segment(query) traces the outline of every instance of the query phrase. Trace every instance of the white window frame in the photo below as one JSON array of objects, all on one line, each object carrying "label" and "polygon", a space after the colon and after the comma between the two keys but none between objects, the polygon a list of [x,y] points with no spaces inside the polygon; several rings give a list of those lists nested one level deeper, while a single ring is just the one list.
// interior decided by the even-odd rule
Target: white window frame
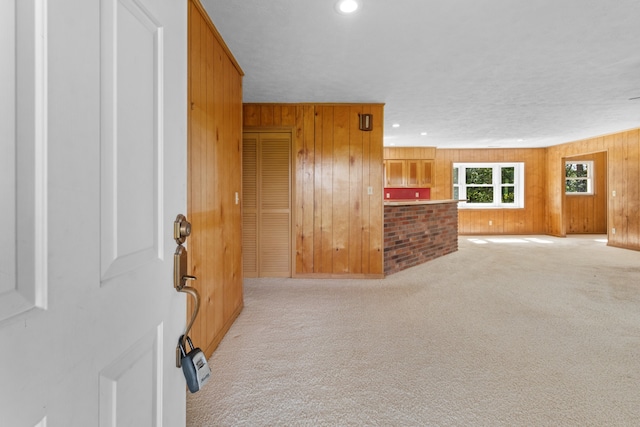
[{"label": "white window frame", "polygon": [[[458,184],[453,184],[453,189],[458,188],[458,198],[462,201],[457,205],[462,209],[519,209],[524,208],[524,162],[499,162],[485,163],[453,163],[452,170],[452,174],[457,168],[458,174]],[[486,186],[493,187],[493,191],[494,199],[493,203],[467,203],[466,188],[467,186],[465,180],[467,168],[492,168],[492,184]],[[514,167],[514,203],[503,203],[501,198],[503,183],[502,185],[501,169],[507,167]],[[468,185],[474,187],[476,187],[480,185]]]},{"label": "white window frame", "polygon": [[[565,185],[564,183],[565,190],[565,194],[569,196],[592,196],[594,193],[594,161],[590,160],[565,160]],[[587,177],[572,178],[566,176],[566,164],[587,164]],[[566,190],[566,180],[579,180],[587,182],[587,192],[571,192]]]}]

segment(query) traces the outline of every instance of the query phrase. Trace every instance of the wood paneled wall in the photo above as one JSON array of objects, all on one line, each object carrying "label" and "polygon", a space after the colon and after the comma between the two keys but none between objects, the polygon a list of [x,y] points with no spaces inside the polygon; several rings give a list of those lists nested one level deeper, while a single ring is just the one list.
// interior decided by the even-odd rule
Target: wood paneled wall
[{"label": "wood paneled wall", "polygon": [[[547,208],[548,234],[563,236],[566,232],[563,219],[564,199],[563,185],[564,175],[564,158],[606,151],[608,160],[607,181],[607,190],[608,206],[607,213],[609,245],[631,249],[640,250],[640,129],[632,130],[578,141],[547,148]],[[615,227],[616,233],[611,232]]]},{"label": "wood paneled wall", "polygon": [[577,161],[593,161],[594,169],[593,194],[589,195],[565,195],[565,229],[567,234],[595,234],[593,233],[603,234],[607,232],[607,193],[606,189],[607,179],[607,160],[606,151],[592,154],[567,158],[566,160]]},{"label": "wood paneled wall", "polygon": [[415,159],[428,160],[435,159],[436,153],[436,147],[384,147],[383,152],[383,156],[384,160],[391,159]]},{"label": "wood paneled wall", "polygon": [[545,210],[545,166],[546,152],[544,148],[536,149],[436,149],[435,176],[435,181],[431,189],[431,200],[452,199],[452,164],[458,162],[525,162],[525,204],[523,209],[459,209],[459,234],[542,234],[546,233]]},{"label": "wood paneled wall", "polygon": [[[372,104],[245,104],[243,118],[244,127],[293,129],[293,166],[294,276],[334,277],[382,277],[383,267],[383,105]],[[358,129],[358,113],[373,113],[373,131],[363,132]],[[367,193],[370,186],[373,194]]]},{"label": "wood paneled wall", "polygon": [[[195,344],[203,349],[207,357],[211,355],[243,307],[241,236],[241,206],[235,202],[235,193],[241,194],[242,72],[198,1],[192,0],[189,5],[188,64],[188,207],[187,216],[192,224],[192,234],[187,241],[190,271],[198,280],[188,283],[197,289],[201,297],[200,313],[190,334]],[[193,307],[192,300],[188,298],[188,317]]]}]

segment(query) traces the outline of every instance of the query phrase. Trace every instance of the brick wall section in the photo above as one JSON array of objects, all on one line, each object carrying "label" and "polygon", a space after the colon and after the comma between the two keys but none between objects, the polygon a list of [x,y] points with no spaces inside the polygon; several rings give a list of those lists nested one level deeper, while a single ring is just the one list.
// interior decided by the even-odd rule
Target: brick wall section
[{"label": "brick wall section", "polygon": [[442,203],[438,204],[408,205],[393,206],[385,205],[384,210],[384,271],[385,275],[391,274],[450,253],[458,251],[458,208],[457,203]]}]

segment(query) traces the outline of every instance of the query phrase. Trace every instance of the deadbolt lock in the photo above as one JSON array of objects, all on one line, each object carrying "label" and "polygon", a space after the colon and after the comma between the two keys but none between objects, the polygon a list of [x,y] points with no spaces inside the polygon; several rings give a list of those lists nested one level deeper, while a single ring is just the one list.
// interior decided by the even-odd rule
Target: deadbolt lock
[{"label": "deadbolt lock", "polygon": [[191,225],[184,215],[179,214],[174,222],[174,238],[177,244],[180,245],[185,242],[187,237],[191,234]]}]

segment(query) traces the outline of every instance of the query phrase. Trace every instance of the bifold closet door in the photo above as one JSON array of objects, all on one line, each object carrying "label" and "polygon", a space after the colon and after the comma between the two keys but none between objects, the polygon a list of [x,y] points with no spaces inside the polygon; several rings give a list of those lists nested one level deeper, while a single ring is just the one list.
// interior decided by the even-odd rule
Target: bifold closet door
[{"label": "bifold closet door", "polygon": [[243,192],[244,206],[243,219],[244,271],[246,277],[291,277],[291,133],[264,132],[260,133],[245,132],[243,143]]}]

